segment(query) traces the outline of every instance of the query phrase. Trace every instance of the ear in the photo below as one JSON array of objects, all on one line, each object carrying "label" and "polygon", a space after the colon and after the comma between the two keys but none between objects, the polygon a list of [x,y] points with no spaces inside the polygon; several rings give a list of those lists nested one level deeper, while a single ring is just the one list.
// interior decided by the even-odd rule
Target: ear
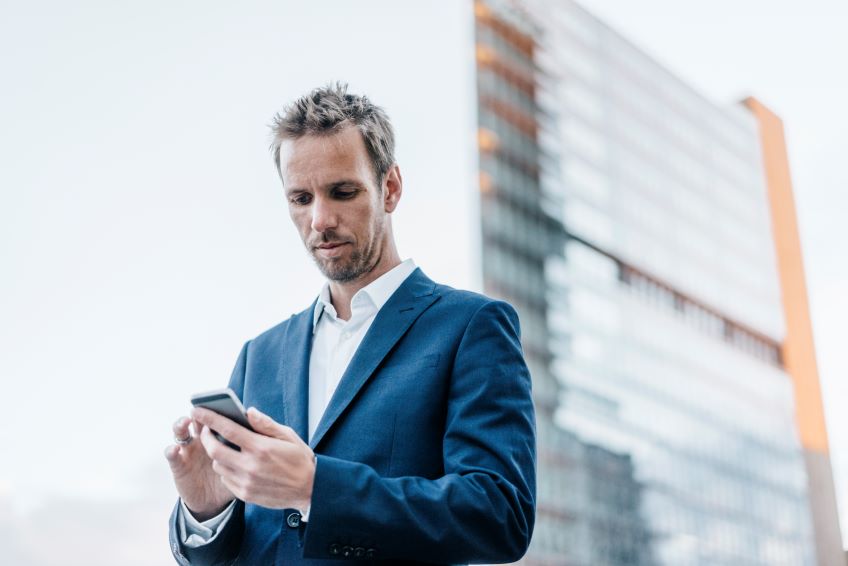
[{"label": "ear", "polygon": [[402,178],[398,164],[393,164],[384,177],[383,186],[383,203],[385,212],[390,213],[394,211],[397,206],[402,194]]}]

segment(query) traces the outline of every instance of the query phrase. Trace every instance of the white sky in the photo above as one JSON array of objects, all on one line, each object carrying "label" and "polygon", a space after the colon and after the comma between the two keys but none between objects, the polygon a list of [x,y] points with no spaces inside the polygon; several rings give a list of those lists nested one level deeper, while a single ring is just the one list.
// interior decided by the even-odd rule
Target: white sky
[{"label": "white sky", "polygon": [[[0,416],[0,439],[5,451],[0,468],[0,546],[14,564],[106,564],[170,564],[163,523],[175,496],[161,450],[169,441],[170,421],[185,412],[189,393],[223,384],[243,341],[307,305],[322,283],[291,227],[267,151],[267,122],[280,105],[318,84],[340,78],[386,107],[395,122],[406,191],[395,223],[402,255],[414,257],[434,278],[460,286],[474,285],[472,270],[464,262],[471,246],[466,189],[472,185],[471,7],[459,1],[170,2],[120,3],[103,0],[79,2],[5,2],[0,5],[0,260],[0,354],[5,404]],[[848,130],[848,88],[842,66],[848,43],[838,27],[848,15],[842,2],[713,1],[709,2],[588,0],[584,3],[687,81],[721,102],[754,93],[783,117],[787,127],[833,451],[843,505],[848,504],[848,421],[836,412],[848,396],[845,382],[848,360],[840,342],[846,334],[848,266],[836,250],[847,203],[842,135]],[[90,554],[97,536],[98,556]]]},{"label": "white sky", "polygon": [[406,183],[395,225],[401,254],[415,258],[433,278],[465,286],[471,283],[468,190],[473,184],[473,61],[471,8],[453,1],[432,2],[411,13],[399,2],[266,2],[152,1],[135,4],[105,0],[81,2],[7,2],[0,13],[0,153],[4,158],[0,173],[0,352],[4,401],[0,419],[0,443],[4,448],[0,473],[0,550],[15,564],[171,564],[165,526],[175,495],[162,450],[170,441],[170,423],[187,410],[190,393],[225,385],[243,341],[308,306],[323,282],[293,230],[269,154],[267,124],[284,103],[329,80],[344,79],[388,109],[398,134],[398,157]]}]

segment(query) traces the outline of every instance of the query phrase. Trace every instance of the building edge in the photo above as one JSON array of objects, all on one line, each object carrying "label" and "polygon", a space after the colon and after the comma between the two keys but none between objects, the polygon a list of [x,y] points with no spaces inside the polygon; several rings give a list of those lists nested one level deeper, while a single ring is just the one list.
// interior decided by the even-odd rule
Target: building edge
[{"label": "building edge", "polygon": [[797,423],[808,476],[809,496],[814,533],[817,561],[820,566],[842,566],[846,564],[842,541],[821,391],[819,379],[797,219],[783,124],[779,117],[754,97],[749,97],[742,102],[751,112],[758,122],[761,141],[763,161],[786,327],[786,333],[782,348],[782,359],[794,385]]}]

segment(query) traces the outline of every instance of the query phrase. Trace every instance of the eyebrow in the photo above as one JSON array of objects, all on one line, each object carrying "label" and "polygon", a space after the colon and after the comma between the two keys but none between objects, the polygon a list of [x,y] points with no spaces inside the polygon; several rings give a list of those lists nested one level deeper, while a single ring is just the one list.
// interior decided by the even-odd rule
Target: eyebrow
[{"label": "eyebrow", "polygon": [[[323,188],[329,191],[331,191],[345,186],[349,186],[357,188],[363,188],[363,185],[359,182],[354,180],[348,179],[344,179],[336,181],[324,186]],[[299,187],[295,187],[286,189],[286,194],[291,194],[299,192],[303,192],[307,190]]]},{"label": "eyebrow", "polygon": [[346,186],[349,186],[357,188],[362,188],[362,184],[357,181],[351,180],[342,180],[331,183],[327,187],[328,191]]}]

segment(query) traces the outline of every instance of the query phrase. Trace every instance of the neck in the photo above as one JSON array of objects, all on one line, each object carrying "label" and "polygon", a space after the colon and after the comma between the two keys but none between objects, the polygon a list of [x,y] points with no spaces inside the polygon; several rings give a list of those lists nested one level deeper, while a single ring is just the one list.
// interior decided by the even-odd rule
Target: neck
[{"label": "neck", "polygon": [[351,304],[352,298],[358,291],[371,283],[401,263],[400,257],[392,240],[385,248],[378,261],[372,269],[354,280],[346,282],[329,281],[329,285],[332,304],[339,318],[343,320],[349,320],[351,313]]}]

